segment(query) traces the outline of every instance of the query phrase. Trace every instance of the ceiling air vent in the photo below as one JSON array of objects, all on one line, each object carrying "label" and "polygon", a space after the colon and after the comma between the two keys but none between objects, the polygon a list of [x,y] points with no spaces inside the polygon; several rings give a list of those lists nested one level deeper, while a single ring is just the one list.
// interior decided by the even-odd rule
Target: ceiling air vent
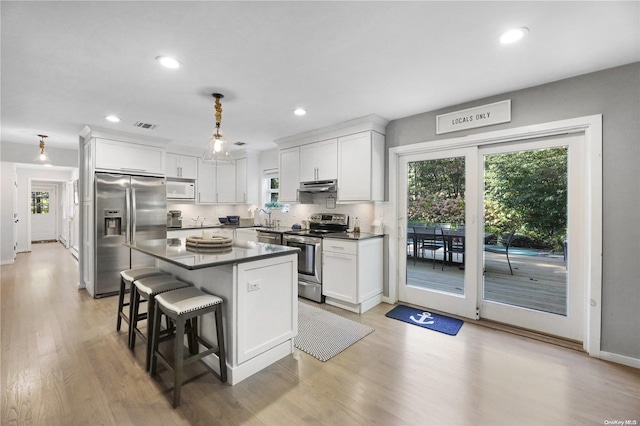
[{"label": "ceiling air vent", "polygon": [[140,122],[139,121],[134,124],[134,127],[142,128],[143,129],[147,129],[151,130],[156,128],[157,126],[158,125],[148,123]]},{"label": "ceiling air vent", "polygon": [[246,144],[245,142],[237,141],[239,142],[235,142],[234,145],[239,146],[247,145]]}]

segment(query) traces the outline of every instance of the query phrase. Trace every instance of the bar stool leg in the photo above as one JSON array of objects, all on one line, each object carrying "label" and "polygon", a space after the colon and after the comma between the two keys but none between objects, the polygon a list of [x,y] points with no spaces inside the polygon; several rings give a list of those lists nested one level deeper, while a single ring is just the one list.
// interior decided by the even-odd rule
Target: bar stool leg
[{"label": "bar stool leg", "polygon": [[137,326],[139,311],[140,300],[140,296],[136,289],[136,286],[132,284],[130,292],[130,301],[129,340],[129,347],[132,351],[135,346],[135,334],[134,330]]},{"label": "bar stool leg", "polygon": [[[154,315],[154,320],[152,326],[152,355],[151,360],[150,373],[152,376],[156,374],[157,368],[157,358],[154,354],[159,348],[160,335],[161,321],[161,316],[162,316],[160,312],[158,312],[158,315]],[[160,309],[158,306],[156,309]]]},{"label": "bar stool leg", "polygon": [[180,317],[176,319],[176,333],[174,353],[175,360],[174,361],[174,384],[173,403],[173,407],[176,408],[179,406],[180,402],[184,356],[183,352],[184,344],[184,338],[185,320]]},{"label": "bar stool leg", "polygon": [[224,341],[224,337],[222,319],[222,303],[216,306],[215,312],[215,316],[217,335],[216,333],[217,338],[219,363],[220,373],[221,382],[226,383],[227,379],[226,353]]},{"label": "bar stool leg", "polygon": [[155,298],[151,297],[148,301],[147,312],[147,328],[146,333],[147,337],[146,346],[147,346],[146,350],[145,371],[150,371],[151,360],[152,354],[152,325],[155,321],[155,316],[157,313],[161,318],[161,312],[156,312],[155,305]]},{"label": "bar stool leg", "polygon": [[[125,304],[124,301],[124,294],[126,290],[125,279],[121,278],[118,304],[118,308],[117,323],[116,330],[119,331],[121,330],[122,318],[122,309],[126,306],[131,304],[129,303]],[[129,322],[130,320],[131,316],[130,318],[129,316]]]}]

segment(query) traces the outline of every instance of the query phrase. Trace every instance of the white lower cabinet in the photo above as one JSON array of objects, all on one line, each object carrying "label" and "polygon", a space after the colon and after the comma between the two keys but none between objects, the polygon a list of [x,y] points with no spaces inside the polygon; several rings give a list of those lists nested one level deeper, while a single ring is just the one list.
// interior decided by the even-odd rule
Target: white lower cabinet
[{"label": "white lower cabinet", "polygon": [[362,313],[381,303],[383,288],[383,238],[373,238],[354,241],[341,239],[324,238],[322,255],[323,261],[322,275],[323,287],[323,294],[326,298],[326,303],[357,313]]}]

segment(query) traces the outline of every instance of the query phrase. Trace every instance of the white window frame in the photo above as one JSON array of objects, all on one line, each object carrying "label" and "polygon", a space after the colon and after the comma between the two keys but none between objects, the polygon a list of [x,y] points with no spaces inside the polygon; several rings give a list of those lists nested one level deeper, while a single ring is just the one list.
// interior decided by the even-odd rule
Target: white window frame
[{"label": "white window frame", "polygon": [[267,203],[271,201],[271,194],[275,193],[279,194],[279,189],[273,190],[270,184],[273,178],[279,179],[279,169],[265,169],[263,175],[263,207]]}]

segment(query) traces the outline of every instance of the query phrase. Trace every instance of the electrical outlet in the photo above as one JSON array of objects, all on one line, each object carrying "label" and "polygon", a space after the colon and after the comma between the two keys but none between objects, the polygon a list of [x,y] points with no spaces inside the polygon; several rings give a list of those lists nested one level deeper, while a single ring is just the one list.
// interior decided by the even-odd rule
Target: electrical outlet
[{"label": "electrical outlet", "polygon": [[259,290],[261,287],[261,280],[256,280],[254,281],[248,281],[248,290],[249,292]]}]

